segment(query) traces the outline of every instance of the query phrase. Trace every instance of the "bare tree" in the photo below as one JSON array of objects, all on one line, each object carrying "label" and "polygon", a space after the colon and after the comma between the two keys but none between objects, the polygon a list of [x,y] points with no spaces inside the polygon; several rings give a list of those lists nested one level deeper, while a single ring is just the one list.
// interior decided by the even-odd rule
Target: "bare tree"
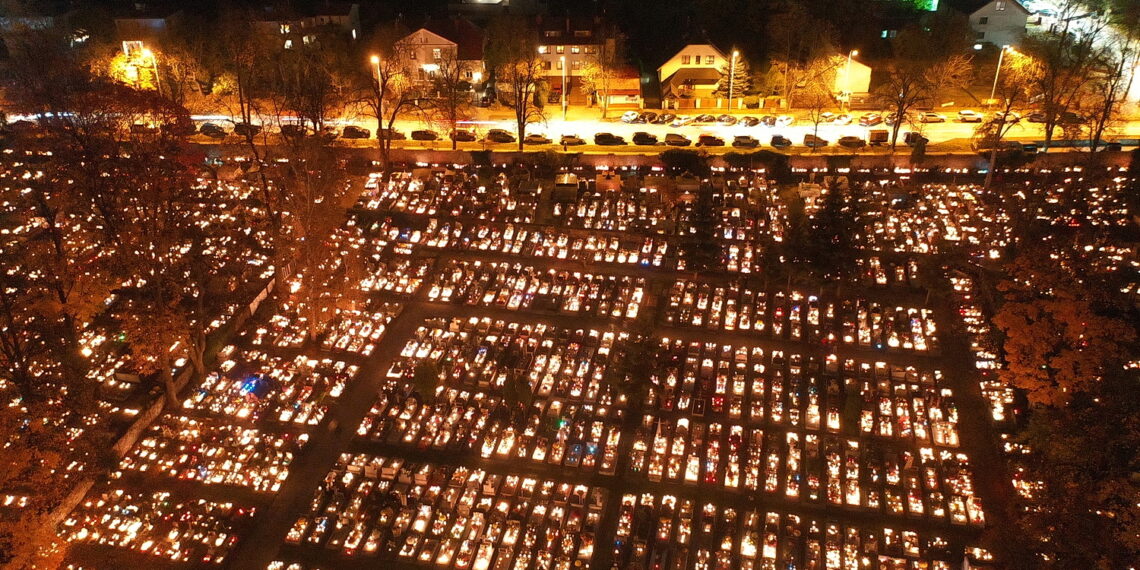
[{"label": "bare tree", "polygon": [[892,152],[896,149],[898,133],[903,123],[908,120],[910,112],[918,106],[928,100],[930,89],[926,67],[918,62],[898,61],[891,66],[887,80],[877,91],[876,96],[889,112],[893,113],[894,119],[891,128],[891,148]]},{"label": "bare tree", "polygon": [[415,107],[420,93],[415,81],[413,65],[413,47],[400,39],[401,35],[397,28],[383,28],[371,42],[375,52],[370,61],[369,74],[361,77],[364,82],[364,103],[370,115],[376,120],[377,138],[383,165],[384,181],[388,179],[391,169],[391,151],[395,124],[398,119]]},{"label": "bare tree", "polygon": [[593,97],[598,103],[602,119],[607,118],[611,89],[618,78],[624,63],[624,52],[621,34],[615,27],[610,26],[604,29],[599,35],[599,41],[595,53],[588,57],[582,67],[581,75],[582,82],[581,89],[585,95]]},{"label": "bare tree", "polygon": [[[800,97],[801,106],[807,109],[809,121],[813,124],[812,136],[818,138],[819,125],[824,121],[824,113],[835,103],[831,91],[832,81],[828,81],[826,77],[821,77],[810,82],[802,88],[803,93]],[[816,152],[814,144],[811,148],[811,152]]]},{"label": "bare tree", "polygon": [[545,116],[542,108],[536,101],[540,83],[544,81],[545,64],[537,55],[537,44],[535,36],[524,19],[514,17],[505,17],[493,22],[488,33],[488,47],[490,59],[498,64],[495,68],[496,79],[502,99],[512,109],[516,123],[518,151],[522,151],[527,124],[544,120]]},{"label": "bare tree", "polygon": [[1030,80],[1036,72],[1034,63],[1026,58],[1011,57],[1005,59],[999,75],[1000,79],[995,94],[1000,103],[997,113],[989,120],[978,125],[974,134],[976,148],[989,149],[989,162],[984,185],[987,189],[991,182],[1002,142],[1018,121],[1014,117],[1015,109],[1020,109],[1029,102]]},{"label": "bare tree", "polygon": [[1128,38],[1118,42],[1113,42],[1106,46],[1085,98],[1089,135],[1090,153],[1096,153],[1106,132],[1115,127],[1119,121],[1121,107],[1132,85],[1132,71],[1140,60],[1140,53],[1135,49],[1134,40]]},{"label": "bare tree", "polygon": [[461,122],[468,118],[470,112],[472,92],[470,83],[467,79],[469,71],[464,63],[452,52],[445,52],[438,62],[438,69],[432,77],[432,82],[434,93],[424,109],[431,123],[444,132],[452,139],[452,150],[457,149],[457,143],[453,135]]},{"label": "bare tree", "polygon": [[799,3],[790,3],[786,11],[773,16],[768,25],[768,34],[771,40],[772,66],[775,72],[781,77],[782,91],[786,104],[792,107],[800,87],[810,81],[815,76],[827,73],[835,65],[832,59],[836,50],[834,46],[834,32],[830,24],[816,19]]}]

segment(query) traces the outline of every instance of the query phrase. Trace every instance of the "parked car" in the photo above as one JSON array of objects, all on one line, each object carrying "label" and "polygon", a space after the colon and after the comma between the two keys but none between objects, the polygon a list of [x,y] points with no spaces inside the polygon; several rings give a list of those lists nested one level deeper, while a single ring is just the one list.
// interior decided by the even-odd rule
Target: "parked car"
[{"label": "parked car", "polygon": [[982,114],[975,112],[976,111],[966,109],[958,111],[958,121],[964,123],[978,123],[982,122],[983,118]]},{"label": "parked car", "polygon": [[368,139],[371,135],[371,130],[353,125],[347,125],[342,129],[341,136],[346,139]]},{"label": "parked car", "polygon": [[762,125],[769,127],[775,126],[777,122],[776,116],[770,115],[764,115],[760,120]]},{"label": "parked car", "polygon": [[1086,118],[1079,114],[1071,111],[1064,111],[1058,118],[1058,122],[1061,124],[1071,124],[1082,123],[1086,121]]},{"label": "parked car", "polygon": [[575,135],[562,135],[561,139],[559,144],[563,146],[574,146],[585,145],[586,141]]},{"label": "parked car", "polygon": [[[896,121],[896,113],[889,113],[885,119],[885,123],[890,126],[894,125]],[[904,124],[909,123],[911,118],[909,114],[904,114],[899,123]]]},{"label": "parked car", "polygon": [[649,122],[653,124],[661,125],[670,123],[676,119],[676,115],[669,113],[662,113]]},{"label": "parked car", "polygon": [[199,130],[200,133],[211,138],[215,138],[217,139],[224,138],[227,134],[223,127],[216,124],[207,122],[202,124]]},{"label": "parked car", "polygon": [[923,112],[919,118],[920,122],[925,123],[942,123],[946,121],[946,117],[938,113],[932,112]]},{"label": "parked car", "polygon": [[635,132],[632,137],[632,141],[635,145],[648,146],[656,145],[658,141],[657,137],[647,132]]},{"label": "parked car", "polygon": [[[159,131],[154,126],[142,123],[135,123],[130,126],[130,133],[138,135],[144,135],[155,134]],[[222,135],[224,137],[224,130]]]},{"label": "parked car", "polygon": [[616,146],[625,145],[626,141],[622,137],[609,133],[596,133],[594,137],[594,142],[596,145],[607,146]]},{"label": "parked car", "polygon": [[710,114],[701,114],[694,118],[693,122],[698,123],[712,123],[716,121],[716,117]]},{"label": "parked car", "polygon": [[402,132],[395,130],[385,129],[381,129],[377,134],[377,140],[406,140],[406,136]]},{"label": "parked car", "polygon": [[698,138],[696,146],[724,146],[725,142],[722,138],[708,134],[701,134]]},{"label": "parked car", "polygon": [[689,116],[682,115],[678,115],[669,125],[673,127],[678,127],[685,126],[692,123],[694,121],[693,117]]},{"label": "parked car", "polygon": [[640,124],[644,124],[651,123],[658,118],[658,114],[654,112],[642,112],[639,116],[635,123]]},{"label": "parked car", "polygon": [[810,148],[817,148],[826,147],[830,142],[815,135],[811,134],[805,134],[803,142],[804,145]]},{"label": "parked car", "polygon": [[740,135],[734,137],[732,144],[733,147],[738,148],[757,148],[760,144],[759,140],[749,135]]},{"label": "parked car", "polygon": [[747,127],[754,127],[760,124],[760,120],[758,118],[751,116],[744,116],[740,121],[740,125]]},{"label": "parked car", "polygon": [[438,135],[434,131],[428,130],[416,130],[411,133],[411,139],[418,141],[433,141],[439,139]]},{"label": "parked car", "polygon": [[280,132],[282,136],[289,137],[302,137],[307,133],[307,129],[304,126],[295,124],[287,124],[280,127]]},{"label": "parked car", "polygon": [[876,129],[868,131],[869,140],[869,144],[876,146],[886,144],[889,140],[889,131],[885,129]]},{"label": "parked car", "polygon": [[255,136],[261,133],[262,127],[258,125],[243,122],[235,123],[233,131],[237,135],[245,137],[250,136]]},{"label": "parked car", "polygon": [[909,131],[904,134],[903,140],[905,144],[912,147],[916,145],[920,142],[925,143],[929,142],[929,139],[917,132]]},{"label": "parked car", "polygon": [[195,129],[193,123],[187,119],[175,120],[175,122],[164,124],[161,127],[161,131],[165,134],[172,136],[187,136],[195,134]]},{"label": "parked car", "polygon": [[1019,122],[1021,118],[1021,114],[1011,111],[1007,112],[997,111],[991,117],[991,121],[996,122],[1015,123]]},{"label": "parked car", "polygon": [[737,124],[738,120],[734,116],[726,114],[723,114],[717,117],[717,122],[722,125],[727,126],[731,126]]},{"label": "parked car", "polygon": [[337,130],[333,127],[324,127],[320,134],[320,138],[325,142],[332,142],[339,136]]},{"label": "parked car", "polygon": [[466,130],[454,130],[449,134],[449,138],[454,141],[461,142],[472,142],[476,141],[476,137],[473,132]]},{"label": "parked car", "polygon": [[883,118],[881,114],[877,113],[865,113],[860,117],[858,122],[860,126],[869,127],[878,125],[883,123]]},{"label": "parked car", "polygon": [[486,134],[485,139],[487,142],[496,143],[512,143],[516,141],[515,136],[508,132],[502,129],[491,129]]},{"label": "parked car", "polygon": [[833,123],[839,125],[849,125],[852,121],[852,117],[847,114],[840,114],[835,117]]},{"label": "parked car", "polygon": [[531,145],[544,145],[552,143],[551,139],[539,134],[530,134],[523,138],[524,144]]},{"label": "parked car", "polygon": [[794,117],[787,115],[779,115],[776,119],[776,124],[779,126],[787,126],[792,125],[795,121]]},{"label": "parked car", "polygon": [[857,149],[865,147],[867,142],[861,137],[855,136],[842,136],[837,143],[838,145],[846,148]]},{"label": "parked car", "polygon": [[623,123],[633,123],[640,115],[640,113],[636,111],[628,111],[623,113],[620,119]]},{"label": "parked car", "polygon": [[691,140],[680,134],[670,133],[665,136],[664,143],[669,146],[674,146],[685,147],[691,145]]},{"label": "parked car", "polygon": [[837,115],[831,112],[822,112],[819,117],[820,119],[820,123],[830,123],[834,121]]},{"label": "parked car", "polygon": [[775,148],[781,149],[791,147],[793,142],[789,139],[781,135],[773,135],[770,141],[770,145]]},{"label": "parked car", "polygon": [[1027,121],[1033,123],[1043,123],[1046,121],[1046,117],[1045,113],[1041,112],[1031,112],[1026,118]]}]

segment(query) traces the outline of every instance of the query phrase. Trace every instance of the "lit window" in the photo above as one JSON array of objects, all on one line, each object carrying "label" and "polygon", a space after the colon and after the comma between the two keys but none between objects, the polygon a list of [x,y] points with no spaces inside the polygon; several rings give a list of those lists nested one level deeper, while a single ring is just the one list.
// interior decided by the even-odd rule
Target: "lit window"
[{"label": "lit window", "polygon": [[685,55],[683,56],[682,57],[682,65],[689,65],[690,63],[690,57],[691,56]]},{"label": "lit window", "polygon": [[998,11],[1004,11],[1006,8],[1006,4],[1005,0],[997,0],[995,3],[995,10]]},{"label": "lit window", "polygon": [[563,69],[563,62],[560,58],[560,60],[558,60],[556,69],[561,70]]},{"label": "lit window", "polygon": [[585,53],[590,54],[594,54],[598,51],[597,50],[596,46],[590,45],[589,45],[585,47]]},{"label": "lit window", "polygon": [[563,54],[565,51],[565,47],[560,45],[556,47],[556,53],[561,54]]},{"label": "lit window", "polygon": [[293,45],[293,43],[292,39],[286,39],[284,45],[284,49],[292,49]]},{"label": "lit window", "polygon": [[572,46],[571,49],[571,53],[574,54],[580,54],[582,49],[578,46]]},{"label": "lit window", "polygon": [[548,54],[549,52],[549,47],[544,45],[538,47],[538,53],[541,54]]},{"label": "lit window", "polygon": [[715,57],[712,55],[707,55],[705,58],[705,64],[708,65],[713,65],[715,61]]},{"label": "lit window", "polygon": [[548,30],[544,32],[545,37],[549,38],[553,38],[558,37],[559,33],[557,30]]},{"label": "lit window", "polygon": [[290,33],[291,29],[290,25],[288,24],[281,24],[280,27],[280,33],[284,35]]},{"label": "lit window", "polygon": [[432,55],[433,59],[437,61],[441,59],[441,49],[439,48],[433,48],[432,53]]},{"label": "lit window", "polygon": [[581,61],[576,60],[571,62],[571,69],[574,70],[580,70],[581,68]]}]

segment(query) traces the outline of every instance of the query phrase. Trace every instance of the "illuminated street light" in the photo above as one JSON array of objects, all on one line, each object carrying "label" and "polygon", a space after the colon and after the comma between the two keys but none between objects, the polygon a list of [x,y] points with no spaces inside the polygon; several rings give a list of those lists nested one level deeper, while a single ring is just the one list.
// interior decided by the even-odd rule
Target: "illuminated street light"
[{"label": "illuminated street light", "polygon": [[563,121],[567,121],[567,113],[568,109],[567,100],[567,68],[565,56],[563,54],[560,58],[562,70],[561,100],[561,104],[563,112]]},{"label": "illuminated street light", "polygon": [[850,100],[852,92],[851,77],[850,78],[852,61],[853,57],[859,54],[859,50],[850,50],[848,56],[845,71],[845,89],[846,95],[845,99],[847,107],[847,110],[850,110]]},{"label": "illuminated street light", "polygon": [[740,53],[735,49],[732,53],[732,58],[730,62],[730,71],[728,96],[729,104],[729,108],[731,109],[733,97],[735,68],[736,59],[737,59]]},{"label": "illuminated street light", "polygon": [[996,89],[1004,56],[1006,51],[1015,51],[1008,45],[1003,45],[999,53],[999,57],[995,72],[993,84],[991,91],[991,95],[989,99],[992,105],[996,94]]}]

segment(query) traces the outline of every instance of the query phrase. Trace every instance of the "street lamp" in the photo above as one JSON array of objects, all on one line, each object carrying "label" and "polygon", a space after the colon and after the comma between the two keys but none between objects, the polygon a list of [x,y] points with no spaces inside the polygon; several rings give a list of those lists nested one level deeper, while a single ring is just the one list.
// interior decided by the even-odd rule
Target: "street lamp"
[{"label": "street lamp", "polygon": [[382,110],[383,96],[381,80],[380,57],[377,55],[372,55],[369,60],[373,66],[376,77],[377,97],[377,127],[378,129],[377,136],[378,141],[383,135],[383,117]]},{"label": "street lamp", "polygon": [[846,94],[845,101],[848,110],[850,110],[850,100],[852,92],[851,77],[850,78],[852,61],[854,56],[859,55],[859,50],[850,50],[848,56],[844,75],[845,77],[845,90]]},{"label": "street lamp", "polygon": [[731,108],[734,92],[734,86],[735,64],[737,57],[738,59],[739,53],[737,49],[732,52],[732,58],[730,62],[730,78],[728,94],[729,106],[729,110]]},{"label": "street lamp", "polygon": [[567,103],[567,71],[566,58],[564,55],[559,57],[562,70],[561,95],[561,104],[563,112],[563,121],[565,122],[567,119],[568,104]]},{"label": "street lamp", "polygon": [[1003,60],[1006,51],[1013,51],[1010,45],[1003,45],[999,53],[999,57],[995,72],[993,84],[991,91],[991,95],[989,99],[991,103],[993,102],[996,94],[996,89]]}]

